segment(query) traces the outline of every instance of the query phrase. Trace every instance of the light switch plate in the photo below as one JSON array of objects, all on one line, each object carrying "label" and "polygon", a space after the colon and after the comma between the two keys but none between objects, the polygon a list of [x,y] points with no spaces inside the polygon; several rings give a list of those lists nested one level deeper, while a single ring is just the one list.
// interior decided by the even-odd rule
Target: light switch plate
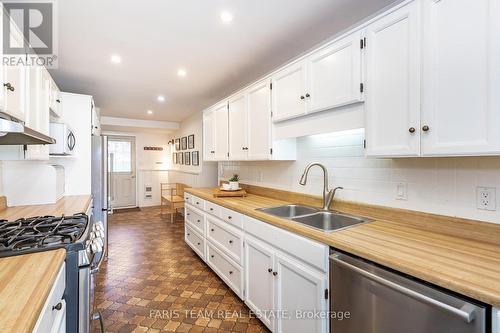
[{"label": "light switch plate", "polygon": [[407,183],[405,182],[398,182],[396,186],[396,199],[399,200],[408,200],[407,193]]},{"label": "light switch plate", "polygon": [[476,194],[477,202],[477,209],[484,210],[492,211],[496,211],[496,188],[492,187],[477,187],[477,196]]}]

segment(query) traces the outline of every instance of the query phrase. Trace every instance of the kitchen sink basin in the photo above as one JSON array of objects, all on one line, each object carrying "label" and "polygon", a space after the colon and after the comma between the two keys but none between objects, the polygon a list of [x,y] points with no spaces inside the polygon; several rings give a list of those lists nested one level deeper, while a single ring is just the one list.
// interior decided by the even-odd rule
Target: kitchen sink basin
[{"label": "kitchen sink basin", "polygon": [[311,207],[292,204],[291,205],[287,205],[275,207],[257,209],[257,210],[279,217],[290,219],[295,217],[300,216],[311,214],[318,212],[318,209]]},{"label": "kitchen sink basin", "polygon": [[347,215],[333,212],[321,211],[316,213],[308,215],[292,218],[293,221],[318,229],[324,231],[329,232],[353,226],[359,224],[364,223],[372,221],[371,220],[364,218]]}]

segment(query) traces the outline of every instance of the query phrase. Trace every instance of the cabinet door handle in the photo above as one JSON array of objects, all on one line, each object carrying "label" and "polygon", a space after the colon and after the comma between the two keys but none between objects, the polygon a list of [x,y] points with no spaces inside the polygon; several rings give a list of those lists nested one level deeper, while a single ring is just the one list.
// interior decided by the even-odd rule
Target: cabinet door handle
[{"label": "cabinet door handle", "polygon": [[14,92],[15,90],[14,85],[13,87],[11,83],[4,83],[4,87],[8,89],[7,90]]},{"label": "cabinet door handle", "polygon": [[211,229],[212,232],[215,232],[215,229]]},{"label": "cabinet door handle", "polygon": [[190,236],[190,233],[187,233],[188,236]]},{"label": "cabinet door handle", "polygon": [[272,268],[269,268],[268,271],[270,273],[274,272],[273,271]]},{"label": "cabinet door handle", "polygon": [[426,132],[430,130],[429,126],[425,125],[422,127],[422,129],[425,133]]},{"label": "cabinet door handle", "polygon": [[210,211],[213,211],[213,208],[210,208]]},{"label": "cabinet door handle", "polygon": [[229,240],[229,244],[232,244],[234,242],[231,240]]},{"label": "cabinet door handle", "polygon": [[228,216],[228,219],[231,220],[232,218],[232,216]]},{"label": "cabinet door handle", "polygon": [[409,132],[413,134],[414,132],[415,134],[416,129],[414,127],[410,127],[409,130]]},{"label": "cabinet door handle", "polygon": [[53,309],[51,310],[56,310],[58,311],[62,309],[62,303],[60,302],[51,308]]},{"label": "cabinet door handle", "polygon": [[232,275],[233,273],[233,271],[229,271],[229,274]]},{"label": "cabinet door handle", "polygon": [[187,216],[190,216],[190,213],[187,213]]},{"label": "cabinet door handle", "polygon": [[59,99],[56,100],[57,103],[61,103],[61,100]]},{"label": "cabinet door handle", "polygon": [[214,258],[214,255],[211,255],[211,258]]},{"label": "cabinet door handle", "polygon": [[198,241],[197,245],[201,245],[200,241],[199,243]]},{"label": "cabinet door handle", "polygon": [[305,97],[308,98],[310,97],[310,94],[308,93],[306,93]]},{"label": "cabinet door handle", "polygon": [[273,274],[273,276],[277,276],[278,272],[275,271],[271,274]]},{"label": "cabinet door handle", "polygon": [[300,96],[300,99],[303,100],[305,99],[305,96]]}]

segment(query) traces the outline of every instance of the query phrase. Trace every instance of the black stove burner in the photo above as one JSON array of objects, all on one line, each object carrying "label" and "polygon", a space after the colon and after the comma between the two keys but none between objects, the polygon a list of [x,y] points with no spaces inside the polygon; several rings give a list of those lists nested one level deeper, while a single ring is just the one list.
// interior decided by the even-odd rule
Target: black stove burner
[{"label": "black stove burner", "polygon": [[44,216],[19,219],[15,221],[0,220],[0,254],[39,249],[43,249],[70,244],[77,242],[83,234],[87,226],[88,219],[85,214],[77,214],[72,216],[64,216],[60,217],[48,216]]}]

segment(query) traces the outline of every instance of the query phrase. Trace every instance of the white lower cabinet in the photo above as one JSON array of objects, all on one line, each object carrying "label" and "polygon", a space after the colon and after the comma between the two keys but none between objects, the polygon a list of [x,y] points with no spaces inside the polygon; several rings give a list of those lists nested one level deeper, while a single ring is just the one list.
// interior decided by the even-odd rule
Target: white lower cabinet
[{"label": "white lower cabinet", "polygon": [[[186,204],[186,242],[248,306],[272,332],[293,333],[326,333],[328,329],[328,320],[325,315],[328,308],[328,260],[329,250],[327,246],[241,214],[189,194],[191,201]],[[192,217],[205,223],[203,227],[193,226]],[[194,202],[206,202],[202,210],[192,206]],[[205,230],[204,234],[197,233],[200,229]]]},{"label": "white lower cabinet", "polygon": [[55,281],[33,330],[33,333],[61,333],[66,332],[66,304],[63,296],[65,289],[65,281],[66,277],[65,270],[65,263],[63,263],[59,271]]}]

